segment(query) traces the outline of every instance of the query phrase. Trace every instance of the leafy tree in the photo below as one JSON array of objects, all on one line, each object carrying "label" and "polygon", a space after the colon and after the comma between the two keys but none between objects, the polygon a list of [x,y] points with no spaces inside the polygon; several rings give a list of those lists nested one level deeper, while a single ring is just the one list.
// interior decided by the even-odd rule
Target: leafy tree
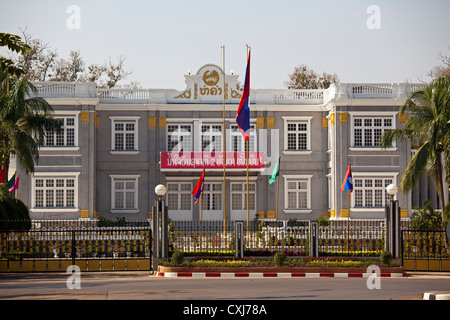
[{"label": "leafy tree", "polygon": [[[34,172],[34,163],[38,161],[39,157],[38,147],[43,143],[46,129],[51,129],[56,131],[60,130],[61,122],[53,118],[52,114],[53,110],[46,100],[37,96],[37,90],[32,83],[25,79],[13,77],[3,70],[0,71],[0,166],[8,172],[10,155],[15,153],[17,160],[28,173]],[[7,87],[4,85],[5,81],[9,83]],[[34,93],[34,96],[29,96],[30,93]]]},{"label": "leafy tree", "polygon": [[315,71],[303,64],[298,67],[295,67],[293,73],[289,75],[289,82],[286,83],[288,89],[325,89],[329,88],[331,84],[340,82],[336,74],[330,74],[323,72],[322,75],[318,75]]},{"label": "leafy tree", "polygon": [[440,229],[442,226],[442,218],[439,212],[435,211],[431,204],[431,200],[426,200],[422,208],[416,206],[412,215],[411,226],[412,230],[427,230]]},{"label": "leafy tree", "polygon": [[[38,147],[43,141],[45,133],[45,129],[50,128],[57,131],[60,129],[61,125],[60,121],[54,119],[51,114],[53,110],[51,106],[42,98],[36,96],[37,90],[32,83],[23,77],[24,73],[24,69],[19,67],[15,70],[11,70],[10,65],[0,65],[0,166],[8,172],[9,166],[9,162],[11,154],[15,154],[18,161],[27,172],[34,172],[34,163],[38,161],[39,156]],[[30,46],[24,43],[19,36],[2,33],[0,35],[1,46],[6,46],[11,50],[25,54],[29,51]],[[0,192],[4,193],[4,189],[0,189]]]},{"label": "leafy tree", "polygon": [[[22,30],[24,43],[31,49],[25,52],[17,52],[12,54],[10,61],[15,62],[24,72],[24,77],[30,81],[54,81],[77,82],[95,82],[99,88],[110,88],[117,87],[119,82],[125,80],[132,72],[127,70],[125,66],[125,58],[120,55],[116,62],[109,58],[104,64],[87,64],[79,51],[70,51],[68,59],[60,57],[56,50],[52,50],[47,42],[35,38],[24,30]],[[136,83],[131,83],[128,87],[136,87]]]},{"label": "leafy tree", "polygon": [[433,68],[433,69],[429,71],[428,76],[429,76],[434,79],[436,78],[443,77],[450,77],[450,56],[446,56],[440,53],[438,56],[441,61],[443,64],[443,66],[437,66]]},{"label": "leafy tree", "polygon": [[[10,50],[14,52],[25,54],[27,51],[31,50],[30,46],[22,41],[21,37],[12,34],[0,32],[0,47],[6,46]],[[22,68],[16,66],[13,60],[0,56],[0,69],[5,70],[10,74],[12,74],[16,76],[20,76],[24,72]]]},{"label": "leafy tree", "polygon": [[443,77],[434,80],[413,92],[400,109],[400,114],[408,114],[404,127],[386,131],[381,138],[381,145],[385,147],[391,146],[394,140],[407,141],[420,145],[419,149],[409,162],[402,176],[399,187],[402,192],[412,189],[420,178],[421,174],[425,171],[434,178],[438,193],[441,212],[441,221],[444,221],[444,212],[445,204],[444,200],[443,179],[449,180],[450,174],[450,77]]}]

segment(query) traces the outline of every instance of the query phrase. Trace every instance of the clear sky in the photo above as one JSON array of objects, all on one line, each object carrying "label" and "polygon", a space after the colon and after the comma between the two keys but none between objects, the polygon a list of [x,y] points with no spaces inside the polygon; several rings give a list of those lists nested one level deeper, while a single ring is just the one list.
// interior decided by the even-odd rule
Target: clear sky
[{"label": "clear sky", "polygon": [[[225,45],[225,68],[228,74],[231,69],[240,76],[239,81],[244,82],[246,45],[252,46],[251,87],[255,89],[272,88],[285,88],[285,83],[295,67],[304,64],[319,72],[336,73],[342,82],[396,82],[430,80],[426,75],[429,70],[440,63],[436,56],[439,52],[450,56],[450,0],[307,0],[279,0],[275,1],[257,0],[224,1],[188,0],[157,1],[119,0],[0,0],[0,31],[20,34],[20,28],[47,42],[63,57],[67,58],[70,50],[79,50],[87,63],[102,63],[110,57],[114,60],[120,55],[126,57],[126,66],[134,72],[126,81],[138,81],[143,88],[168,88],[184,90],[184,76],[188,69],[195,73],[203,64],[212,63],[222,66],[222,45]],[[72,5],[79,6],[79,29],[69,29],[66,22],[75,16],[66,10]],[[367,21],[374,22],[373,11],[366,13],[371,4],[379,7],[379,29],[368,29]]]}]

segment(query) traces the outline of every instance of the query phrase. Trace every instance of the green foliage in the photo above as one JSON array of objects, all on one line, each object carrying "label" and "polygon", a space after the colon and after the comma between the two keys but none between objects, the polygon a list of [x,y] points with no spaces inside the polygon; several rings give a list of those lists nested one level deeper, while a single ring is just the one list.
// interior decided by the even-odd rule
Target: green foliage
[{"label": "green foliage", "polygon": [[318,219],[318,225],[321,227],[326,227],[330,225],[330,223],[329,219],[326,218],[322,216]]},{"label": "green foliage", "polygon": [[276,252],[273,259],[275,264],[279,266],[283,265],[283,264],[286,260],[286,253],[282,252]]},{"label": "green foliage", "polygon": [[120,218],[116,217],[115,220],[114,220],[101,217],[98,219],[97,226],[100,227],[115,227],[120,226],[118,227],[126,226],[126,218],[124,217]]},{"label": "green foliage", "polygon": [[339,82],[339,80],[336,74],[328,74],[324,72],[322,75],[318,75],[315,71],[303,64],[298,67],[295,67],[293,73],[289,75],[289,80],[286,84],[289,89],[314,89],[329,88],[331,84]]},{"label": "green foliage", "polygon": [[[32,48],[27,44],[22,41],[21,37],[12,34],[0,32],[0,45],[1,47],[5,46],[11,51],[24,54]],[[25,71],[21,68],[16,66],[14,61],[13,61],[2,56],[0,58],[0,69],[9,73],[16,76],[20,76]]]},{"label": "green foliage", "polygon": [[[282,265],[284,267],[367,267],[371,265],[382,265],[379,260],[364,260],[360,261],[347,258],[338,258],[331,257],[327,258],[311,258],[289,259],[284,261]],[[276,264],[273,260],[259,260],[248,258],[238,260],[204,259],[185,261],[182,264],[183,267],[268,267],[281,266],[280,264]],[[181,266],[178,264],[173,264],[171,260],[163,260],[158,263],[164,266]],[[399,265],[391,262],[390,266],[397,266]]]},{"label": "green foliage", "polygon": [[431,230],[440,229],[442,226],[442,221],[441,214],[434,209],[431,205],[431,200],[426,200],[422,208],[418,207],[415,207],[412,216],[410,227],[413,230]]},{"label": "green foliage", "polygon": [[450,77],[442,77],[433,80],[428,84],[422,86],[410,94],[410,96],[400,108],[400,114],[407,114],[405,126],[394,129],[385,131],[380,140],[382,147],[390,147],[395,140],[400,141],[407,141],[420,146],[415,154],[410,160],[402,176],[399,186],[402,193],[412,189],[420,178],[423,172],[427,172],[435,181],[441,207],[444,208],[444,199],[446,192],[444,192],[442,182],[444,177],[450,177],[450,127],[448,124],[450,120]]},{"label": "green foliage", "polygon": [[22,201],[18,199],[13,199],[3,196],[0,199],[0,229],[5,230],[29,230],[31,227],[31,222],[28,209]]},{"label": "green foliage", "polygon": [[176,265],[181,265],[183,263],[184,257],[184,256],[182,252],[174,252],[172,255],[171,262]]},{"label": "green foliage", "polygon": [[379,257],[381,253],[382,249],[378,251],[321,251],[319,252],[319,256],[328,257]]},{"label": "green foliage", "polygon": [[380,256],[380,260],[383,265],[387,265],[391,264],[393,258],[392,254],[388,251],[383,251]]}]

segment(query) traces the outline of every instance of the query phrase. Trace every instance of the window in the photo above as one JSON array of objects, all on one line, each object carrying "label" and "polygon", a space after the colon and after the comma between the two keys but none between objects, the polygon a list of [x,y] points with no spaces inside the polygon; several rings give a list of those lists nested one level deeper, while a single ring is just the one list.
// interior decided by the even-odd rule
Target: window
[{"label": "window", "polygon": [[[231,151],[234,152],[247,152],[246,147],[245,140],[237,125],[231,125],[231,135],[230,139],[231,143]],[[250,128],[249,150],[251,152],[257,151],[256,150],[256,134],[255,125],[251,125]]]},{"label": "window", "polygon": [[179,210],[192,211],[192,201],[193,197],[191,193],[193,188],[191,183],[167,183],[167,192],[168,210]]},{"label": "window", "polygon": [[167,147],[169,152],[188,152],[192,151],[192,125],[176,124],[168,124],[167,127]]},{"label": "window", "polygon": [[77,177],[59,177],[35,177],[33,180],[33,193],[34,197],[32,203],[32,208],[60,209],[61,208],[76,208],[78,204],[77,197]]},{"label": "window", "polygon": [[206,183],[205,182],[204,187],[202,194],[203,200],[203,210],[222,210],[222,184],[220,183]]},{"label": "window", "polygon": [[293,210],[300,210],[300,212],[311,209],[310,190],[310,183],[312,176],[282,176],[285,180],[285,209],[290,212]]},{"label": "window", "polygon": [[110,176],[112,180],[112,193],[111,210],[119,210],[125,212],[127,211],[134,212],[138,210],[137,198],[138,192],[138,185],[137,183],[139,176]]},{"label": "window", "polygon": [[113,117],[109,117],[112,121],[112,151],[127,151],[136,152],[138,149],[138,121],[139,117],[125,117],[121,118]]},{"label": "window", "polygon": [[[231,210],[237,210],[235,211],[243,210],[247,210],[247,182],[242,183],[240,182],[238,183],[231,183]],[[249,204],[250,202],[249,210],[256,210],[256,183],[249,183]]]},{"label": "window", "polygon": [[380,138],[385,131],[393,128],[393,117],[361,117],[353,117],[353,143],[352,143],[354,147],[380,147]]},{"label": "window", "polygon": [[283,117],[284,121],[284,152],[306,152],[311,151],[310,136],[310,122],[313,117]]},{"label": "window", "polygon": [[393,177],[354,177],[354,197],[353,202],[355,208],[381,208],[385,206],[388,202],[390,198],[389,194],[386,192],[386,188],[389,184],[393,183]]},{"label": "window", "polygon": [[203,152],[217,152],[222,151],[222,139],[223,141],[222,132],[222,125],[201,125],[201,147]]},{"label": "window", "polygon": [[70,147],[77,146],[78,142],[77,134],[76,121],[76,117],[74,116],[66,117],[54,117],[57,119],[61,119],[62,123],[61,131],[57,132],[50,130],[46,130],[45,140],[44,143],[44,147]]}]

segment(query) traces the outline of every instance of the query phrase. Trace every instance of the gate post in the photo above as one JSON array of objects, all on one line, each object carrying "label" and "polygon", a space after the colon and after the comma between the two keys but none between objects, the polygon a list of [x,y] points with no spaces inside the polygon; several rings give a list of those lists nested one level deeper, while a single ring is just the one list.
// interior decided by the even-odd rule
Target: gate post
[{"label": "gate post", "polygon": [[161,200],[160,204],[161,206],[161,258],[168,258],[168,249],[169,245],[168,238],[168,209],[165,205],[164,200]]},{"label": "gate post", "polygon": [[244,243],[243,236],[243,221],[235,221],[235,257],[237,258],[240,256],[242,259],[244,255],[244,248],[243,241]]},{"label": "gate post", "polygon": [[155,206],[152,207],[152,231],[153,239],[152,243],[153,259],[153,270],[156,270],[160,259],[168,258],[168,211],[163,200],[159,198],[155,200]]},{"label": "gate post", "polygon": [[398,200],[391,200],[386,208],[386,237],[385,250],[391,252],[393,258],[401,258],[401,240],[402,242],[401,225],[400,226],[401,218],[400,209],[399,205]]},{"label": "gate post", "polygon": [[76,246],[76,238],[75,240],[76,234],[74,230],[72,232],[72,239],[71,243],[72,241],[71,251],[72,261],[72,265],[75,265]]},{"label": "gate post", "polygon": [[311,220],[309,224],[310,228],[309,247],[309,256],[312,257],[317,257],[319,256],[318,239],[318,233],[319,229],[318,226],[318,222],[312,222]]},{"label": "gate post", "polygon": [[160,254],[159,253],[159,217],[158,202],[156,199],[155,204],[156,205],[152,207],[152,259],[152,266],[153,272],[156,272],[158,267]]}]

